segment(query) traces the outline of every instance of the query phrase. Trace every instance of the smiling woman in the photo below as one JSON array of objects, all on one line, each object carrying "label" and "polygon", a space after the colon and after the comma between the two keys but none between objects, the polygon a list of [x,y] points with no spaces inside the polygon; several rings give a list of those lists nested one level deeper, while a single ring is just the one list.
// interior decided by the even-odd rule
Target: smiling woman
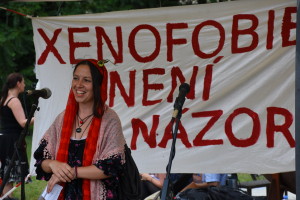
[{"label": "smiling woman", "polygon": [[63,189],[60,195],[59,199],[89,199],[102,200],[117,199],[119,186],[119,176],[121,175],[125,161],[124,156],[124,150],[125,140],[123,135],[120,121],[116,113],[105,104],[107,97],[107,72],[105,66],[92,59],[87,59],[79,62],[74,69],[72,83],[66,110],[59,114],[54,122],[43,137],[38,148],[35,152],[37,179],[44,179],[48,181],[48,192],[50,192],[56,184],[62,185]]}]

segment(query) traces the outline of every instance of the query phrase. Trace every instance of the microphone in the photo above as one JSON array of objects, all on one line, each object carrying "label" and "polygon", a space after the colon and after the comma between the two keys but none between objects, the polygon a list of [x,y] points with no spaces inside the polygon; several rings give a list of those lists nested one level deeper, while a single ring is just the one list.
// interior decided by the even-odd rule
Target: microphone
[{"label": "microphone", "polygon": [[185,96],[189,93],[190,89],[190,88],[189,84],[185,83],[182,83],[179,88],[179,94],[175,101],[174,106],[174,111],[172,117],[172,118],[176,118],[178,114],[179,110],[180,112],[182,108],[185,101]]},{"label": "microphone", "polygon": [[39,90],[27,90],[26,93],[28,96],[33,96],[38,98],[41,97],[45,99],[48,99],[52,94],[51,90],[48,88],[43,88]]}]

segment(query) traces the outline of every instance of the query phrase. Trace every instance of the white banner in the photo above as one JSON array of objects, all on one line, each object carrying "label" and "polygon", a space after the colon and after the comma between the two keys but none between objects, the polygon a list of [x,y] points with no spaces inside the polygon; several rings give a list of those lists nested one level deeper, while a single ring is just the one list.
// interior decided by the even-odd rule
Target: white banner
[{"label": "white banner", "polygon": [[127,142],[132,149],[134,157],[141,172],[165,172],[169,159],[172,142],[171,119],[175,100],[179,92],[179,86],[184,82],[190,84],[190,91],[184,103],[176,143],[176,153],[172,165],[172,172],[228,173],[232,172],[255,173],[275,173],[295,170],[295,130],[294,126],[295,86],[296,0],[250,0],[198,5],[136,10],[72,16],[32,18],[36,52],[36,71],[40,88],[47,87],[51,89],[53,94],[49,100],[39,99],[40,111],[36,113],[32,151],[35,150],[41,137],[56,117],[65,107],[72,76],[73,65],[81,58],[108,59],[112,62],[106,64],[109,74],[108,105],[114,109],[120,117]]}]

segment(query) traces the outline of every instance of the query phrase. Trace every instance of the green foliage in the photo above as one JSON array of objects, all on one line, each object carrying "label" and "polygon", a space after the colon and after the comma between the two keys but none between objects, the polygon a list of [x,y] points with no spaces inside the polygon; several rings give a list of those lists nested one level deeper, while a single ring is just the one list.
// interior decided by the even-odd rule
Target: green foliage
[{"label": "green foliage", "polygon": [[[13,13],[0,10],[0,59],[0,84],[1,88],[8,74],[14,72],[28,72],[25,74],[25,81],[30,83],[35,82],[35,76],[33,72],[34,66],[34,57],[35,53],[33,44],[32,29],[31,20],[22,16]],[[8,3],[11,4],[12,10],[19,7],[20,5]]]}]

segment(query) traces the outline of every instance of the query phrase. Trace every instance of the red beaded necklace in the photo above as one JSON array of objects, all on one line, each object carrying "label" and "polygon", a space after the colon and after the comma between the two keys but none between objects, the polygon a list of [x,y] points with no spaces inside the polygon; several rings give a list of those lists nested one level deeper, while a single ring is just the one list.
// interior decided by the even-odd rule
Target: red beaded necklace
[{"label": "red beaded necklace", "polygon": [[78,129],[77,127],[76,129],[76,133],[81,133],[82,129],[83,128],[81,128],[88,119],[92,116],[93,116],[93,114],[89,115],[86,117],[82,119],[81,119],[79,115],[77,114]]}]

